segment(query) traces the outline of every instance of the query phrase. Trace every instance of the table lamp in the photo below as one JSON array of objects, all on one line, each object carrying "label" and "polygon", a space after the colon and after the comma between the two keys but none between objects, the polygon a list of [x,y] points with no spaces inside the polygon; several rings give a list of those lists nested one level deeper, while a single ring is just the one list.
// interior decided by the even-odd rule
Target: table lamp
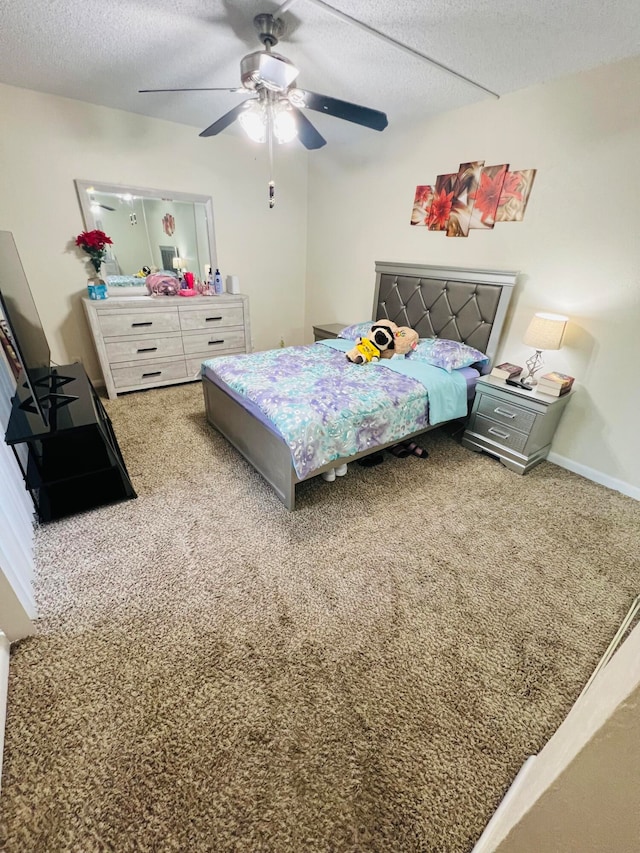
[{"label": "table lamp", "polygon": [[182,272],[186,267],[186,260],[178,256],[174,256],[172,262],[173,269],[176,270],[177,274],[180,279],[182,278]]},{"label": "table lamp", "polygon": [[542,350],[557,350],[561,348],[563,337],[568,320],[566,316],[550,313],[536,313],[529,324],[523,339],[525,344],[534,348],[536,352],[525,362],[528,372],[519,384],[530,388],[538,383],[534,375],[543,365]]}]

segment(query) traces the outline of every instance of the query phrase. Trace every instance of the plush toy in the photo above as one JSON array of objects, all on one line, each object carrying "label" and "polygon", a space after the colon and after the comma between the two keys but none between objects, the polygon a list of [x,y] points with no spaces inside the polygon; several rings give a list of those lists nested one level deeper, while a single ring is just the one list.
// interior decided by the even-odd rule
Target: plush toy
[{"label": "plush toy", "polygon": [[347,360],[356,364],[362,364],[377,361],[381,358],[389,358],[393,356],[395,345],[395,333],[398,327],[392,321],[382,320],[374,323],[366,337],[359,337],[354,348],[346,353]]},{"label": "plush toy", "polygon": [[397,327],[395,332],[394,349],[396,355],[407,355],[412,351],[416,349],[419,341],[419,333],[412,328],[406,327]]}]

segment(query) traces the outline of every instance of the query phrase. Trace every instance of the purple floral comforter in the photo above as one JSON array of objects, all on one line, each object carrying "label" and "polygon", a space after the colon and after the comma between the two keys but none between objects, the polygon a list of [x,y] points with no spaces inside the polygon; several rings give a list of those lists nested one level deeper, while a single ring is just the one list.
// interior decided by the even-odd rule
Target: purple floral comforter
[{"label": "purple floral comforter", "polygon": [[347,361],[343,352],[314,344],[266,351],[243,355],[222,356],[206,361],[203,366],[214,373],[235,392],[249,399],[276,427],[290,448],[296,473],[300,479],[330,462],[403,438],[408,434],[428,425],[428,393],[421,382],[388,369],[384,364],[354,365]]}]

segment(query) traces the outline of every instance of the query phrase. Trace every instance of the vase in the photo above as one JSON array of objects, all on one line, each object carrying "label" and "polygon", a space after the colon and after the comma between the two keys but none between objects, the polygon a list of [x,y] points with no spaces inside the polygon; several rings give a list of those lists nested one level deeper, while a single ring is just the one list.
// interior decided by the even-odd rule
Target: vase
[{"label": "vase", "polygon": [[108,297],[107,287],[104,281],[100,276],[96,274],[88,278],[87,283],[88,297],[93,300],[102,300]]}]

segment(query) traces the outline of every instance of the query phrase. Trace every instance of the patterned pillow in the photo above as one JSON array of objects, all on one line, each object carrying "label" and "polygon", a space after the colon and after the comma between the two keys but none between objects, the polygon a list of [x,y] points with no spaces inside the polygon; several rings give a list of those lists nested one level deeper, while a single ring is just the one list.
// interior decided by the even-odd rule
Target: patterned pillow
[{"label": "patterned pillow", "polygon": [[368,334],[374,321],[369,319],[368,321],[352,324],[344,328],[339,332],[338,337],[349,340],[355,340],[359,337],[366,337]]},{"label": "patterned pillow", "polygon": [[417,347],[408,357],[414,359],[425,361],[433,366],[442,368],[449,372],[453,370],[477,364],[481,366],[489,363],[489,358],[482,352],[463,343],[446,339],[432,338],[421,339]]}]

